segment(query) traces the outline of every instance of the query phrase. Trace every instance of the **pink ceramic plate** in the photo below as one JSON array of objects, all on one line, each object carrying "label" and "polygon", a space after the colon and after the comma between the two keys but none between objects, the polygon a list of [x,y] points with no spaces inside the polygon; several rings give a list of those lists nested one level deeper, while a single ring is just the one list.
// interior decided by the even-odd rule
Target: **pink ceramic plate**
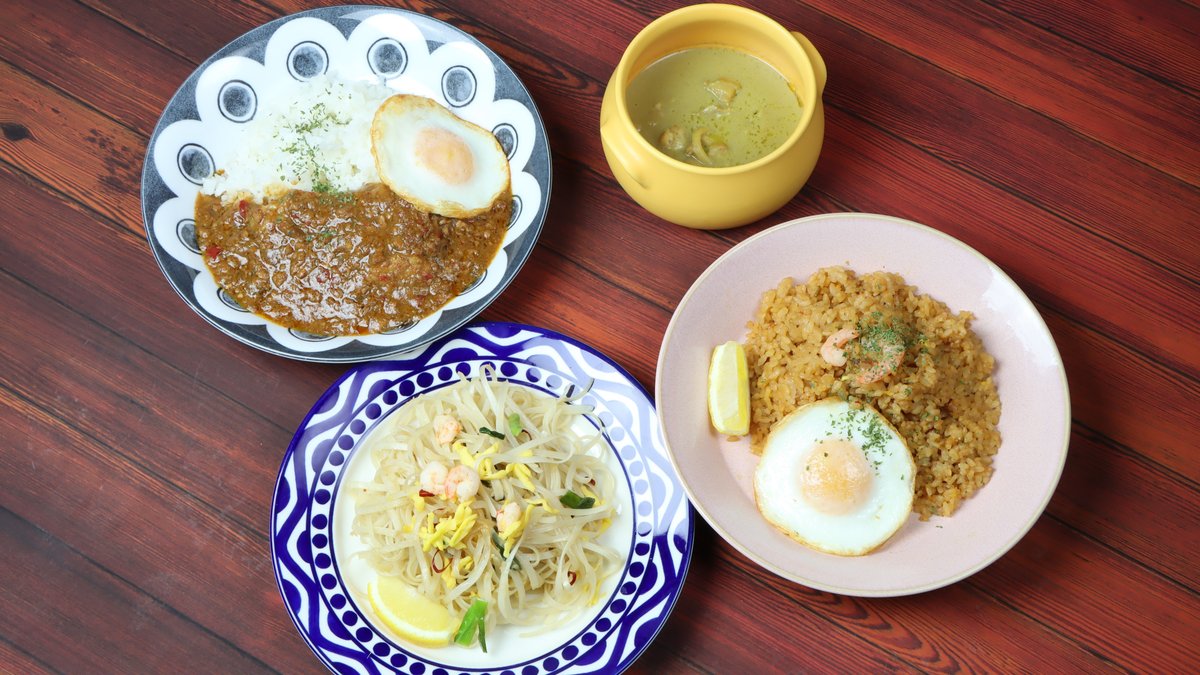
[{"label": "pink ceramic plate", "polygon": [[[964,243],[928,227],[893,217],[846,213],[803,218],[780,225],[745,240],[713,263],[696,281],[680,303],[665,334],[657,367],[656,400],[670,456],[697,510],[732,546],[774,573],[813,588],[857,596],[894,596],[918,593],[947,585],[979,571],[1010,549],[1039,518],[1057,485],[1066,456],[1070,422],[1069,396],[1061,358],[1046,325],[1027,297],[1002,270]],[[879,270],[898,273],[919,290],[946,303],[952,311],[970,310],[977,317],[972,326],[997,362],[995,378],[1002,403],[1001,442],[992,479],[952,517],[920,522],[914,514],[891,540],[871,554],[856,558],[837,557],[811,550],[781,534],[760,516],[753,500],[752,475],[757,459],[750,451],[747,438],[733,443],[713,432],[706,411],[707,366],[713,346],[727,340],[745,341],[746,323],[753,318],[762,294],[788,275],[801,282],[819,268],[841,264],[861,273]]]}]

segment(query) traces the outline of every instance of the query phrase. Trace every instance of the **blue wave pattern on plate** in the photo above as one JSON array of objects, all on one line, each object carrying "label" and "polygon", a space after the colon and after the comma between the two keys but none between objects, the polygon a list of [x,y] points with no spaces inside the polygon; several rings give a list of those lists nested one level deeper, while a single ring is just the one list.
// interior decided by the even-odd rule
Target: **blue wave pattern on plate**
[{"label": "blue wave pattern on plate", "polygon": [[[334,671],[355,673],[406,672],[415,675],[475,672],[539,675],[543,673],[602,673],[622,671],[642,652],[661,628],[680,593],[691,555],[693,522],[690,506],[668,459],[651,400],[640,386],[614,363],[582,343],[540,328],[504,323],[477,323],[400,360],[363,364],[352,369],[319,400],[297,432],[281,466],[273,504],[271,542],[277,580],[286,605],[298,629],[320,659]],[[459,374],[475,376],[487,365],[504,379],[559,396],[593,384],[582,402],[594,406],[610,446],[619,459],[630,494],[633,528],[626,564],[606,602],[583,631],[549,649],[542,648],[517,663],[491,665],[487,668],[455,666],[426,660],[373,628],[358,611],[339,573],[333,549],[333,511],[344,468],[359,443],[385,416],[416,396],[455,382]]]}]

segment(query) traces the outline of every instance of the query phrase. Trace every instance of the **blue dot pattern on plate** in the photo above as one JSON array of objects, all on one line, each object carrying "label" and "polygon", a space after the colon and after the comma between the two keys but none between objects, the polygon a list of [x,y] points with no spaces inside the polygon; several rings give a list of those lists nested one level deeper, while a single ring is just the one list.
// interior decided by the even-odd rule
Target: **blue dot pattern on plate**
[{"label": "blue dot pattern on plate", "polygon": [[487,270],[485,269],[476,279],[469,284],[467,288],[462,291],[463,295],[469,293],[485,282],[487,275]]},{"label": "blue dot pattern on plate", "polygon": [[502,123],[493,130],[493,134],[506,154],[507,158],[511,160],[515,153],[518,144],[517,131],[513,125],[506,123]]},{"label": "blue dot pattern on plate", "polygon": [[257,96],[253,88],[248,83],[241,80],[231,80],[223,85],[218,93],[218,109],[224,117],[234,122],[243,123],[253,119],[257,109]]},{"label": "blue dot pattern on plate", "polygon": [[246,309],[222,287],[218,292],[218,296],[222,303],[229,308],[239,312],[246,312],[250,311]]},{"label": "blue dot pattern on plate", "polygon": [[419,322],[415,319],[411,319],[400,324],[384,333],[386,335],[394,335],[406,332],[412,329]]},{"label": "blue dot pattern on plate", "polygon": [[287,57],[287,65],[289,73],[298,80],[305,81],[326,73],[329,65],[328,55],[325,48],[315,42],[305,41],[294,46]]},{"label": "blue dot pattern on plate", "polygon": [[477,86],[475,74],[466,66],[458,65],[447,69],[443,75],[441,82],[443,97],[452,107],[462,107],[468,105],[474,100]]},{"label": "blue dot pattern on plate", "polygon": [[380,38],[368,49],[367,58],[370,67],[373,72],[386,78],[398,77],[405,71],[408,61],[407,53],[403,45],[397,40],[393,38]]},{"label": "blue dot pattern on plate", "polygon": [[[486,364],[510,380],[560,396],[592,383],[587,399],[609,423],[606,433],[621,427],[625,438],[616,456],[620,458],[632,503],[626,505],[633,527],[625,569],[610,580],[611,592],[597,604],[585,628],[558,644],[531,641],[520,661],[490,664],[487,672],[538,675],[553,673],[604,673],[622,671],[640,654],[665,621],[680,591],[690,558],[693,522],[690,507],[668,460],[651,402],[639,385],[606,358],[574,340],[541,329],[505,323],[477,323],[399,360],[364,363],[350,370],[316,404],[293,441],[281,467],[273,505],[271,541],[277,579],[294,622],[320,659],[335,672],[367,673],[401,669],[406,673],[481,672],[477,667],[438,662],[412,652],[372,626],[340,575],[332,530],[344,471],[351,463],[342,451],[353,455],[378,421],[423,391],[443,387],[456,372],[475,377]],[[643,478],[634,481],[627,467],[636,463]]]},{"label": "blue dot pattern on plate", "polygon": [[194,219],[191,218],[182,219],[177,223],[176,230],[177,235],[180,241],[186,248],[194,253],[201,253],[198,245]]},{"label": "blue dot pattern on plate", "polygon": [[519,221],[521,215],[522,203],[520,196],[514,195],[512,199],[512,210],[509,225],[508,223],[508,228],[510,228]]},{"label": "blue dot pattern on plate", "polygon": [[199,185],[214,172],[215,165],[212,156],[205,148],[197,144],[186,144],[179,151],[177,157],[177,166],[183,177],[190,182]]},{"label": "blue dot pattern on plate", "polygon": [[315,334],[295,329],[289,329],[288,333],[300,340],[307,342],[322,342],[331,340],[334,336]]}]

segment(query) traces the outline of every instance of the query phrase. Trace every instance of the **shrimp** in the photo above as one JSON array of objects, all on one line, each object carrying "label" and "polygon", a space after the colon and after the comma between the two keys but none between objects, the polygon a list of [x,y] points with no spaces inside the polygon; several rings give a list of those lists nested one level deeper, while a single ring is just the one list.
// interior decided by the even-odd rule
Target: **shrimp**
[{"label": "shrimp", "polygon": [[496,525],[499,532],[504,533],[511,527],[519,522],[522,514],[520,508],[516,502],[508,502],[496,515]]},{"label": "shrimp", "polygon": [[426,465],[423,469],[420,475],[421,487],[422,491],[434,494],[441,494],[447,479],[448,470],[445,465],[437,461],[433,461]]},{"label": "shrimp", "polygon": [[460,500],[467,500],[474,496],[479,490],[481,486],[481,480],[479,474],[472,468],[466,465],[460,464],[450,469],[445,479],[442,492],[443,496],[447,499],[456,497]]},{"label": "shrimp", "polygon": [[896,337],[891,339],[884,339],[880,341],[878,357],[864,369],[859,372],[855,379],[856,385],[863,386],[878,381],[897,370],[901,364],[906,350],[904,342]]},{"label": "shrimp", "polygon": [[450,444],[462,429],[461,424],[453,417],[448,415],[440,414],[434,417],[433,421],[435,432],[435,439],[439,444],[444,445]]},{"label": "shrimp", "polygon": [[838,367],[846,365],[847,359],[844,348],[845,344],[859,335],[858,331],[853,328],[843,328],[830,335],[824,342],[819,351],[821,358],[831,365]]}]

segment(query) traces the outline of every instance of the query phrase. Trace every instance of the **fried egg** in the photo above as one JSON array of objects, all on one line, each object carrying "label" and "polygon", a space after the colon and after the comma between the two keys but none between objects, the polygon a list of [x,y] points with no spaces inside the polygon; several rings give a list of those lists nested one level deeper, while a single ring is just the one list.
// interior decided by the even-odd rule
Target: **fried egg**
[{"label": "fried egg", "polygon": [[380,179],[398,195],[424,211],[454,218],[468,218],[484,212],[510,189],[510,171],[506,154],[492,133],[455,115],[432,99],[419,96],[401,94],[389,97],[376,111],[371,127],[372,152]]},{"label": "fried egg", "polygon": [[841,400],[828,399],[801,407],[775,424],[767,438],[753,479],[757,507],[767,521],[789,536],[814,549],[838,555],[854,556],[868,553],[887,541],[907,521],[913,505],[915,466],[906,443],[882,415],[871,407],[857,408]]}]

